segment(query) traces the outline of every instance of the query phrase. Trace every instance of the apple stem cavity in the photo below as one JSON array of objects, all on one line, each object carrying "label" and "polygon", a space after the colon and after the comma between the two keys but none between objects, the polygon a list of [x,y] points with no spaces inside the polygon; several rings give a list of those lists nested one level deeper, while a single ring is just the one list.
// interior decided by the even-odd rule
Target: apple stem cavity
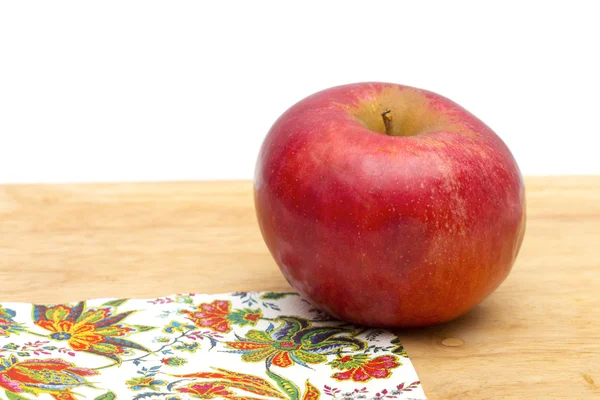
[{"label": "apple stem cavity", "polygon": [[381,116],[382,116],[385,128],[385,134],[389,136],[393,136],[393,122],[392,118],[391,111],[392,110],[388,109],[382,113]]}]

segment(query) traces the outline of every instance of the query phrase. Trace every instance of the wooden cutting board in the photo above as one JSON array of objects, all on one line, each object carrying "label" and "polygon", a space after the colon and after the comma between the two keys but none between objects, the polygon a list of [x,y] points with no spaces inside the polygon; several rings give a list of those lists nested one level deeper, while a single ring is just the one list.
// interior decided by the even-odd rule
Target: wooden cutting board
[{"label": "wooden cutting board", "polygon": [[[213,293],[243,290],[290,290],[267,251],[256,225],[250,182],[205,182],[201,183],[167,183],[0,186],[0,301],[58,303],[98,297],[156,297],[176,293],[199,292]],[[527,179],[528,222],[526,238],[514,270],[502,286],[489,298],[462,318],[442,326],[402,331],[403,341],[430,399],[583,399],[600,398],[600,177],[539,177]]]}]

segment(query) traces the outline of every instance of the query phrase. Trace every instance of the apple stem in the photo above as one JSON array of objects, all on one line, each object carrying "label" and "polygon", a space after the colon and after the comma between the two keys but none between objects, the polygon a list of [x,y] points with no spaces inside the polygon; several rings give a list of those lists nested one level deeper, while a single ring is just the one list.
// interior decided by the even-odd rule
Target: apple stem
[{"label": "apple stem", "polygon": [[389,109],[388,109],[381,114],[381,115],[383,119],[385,130],[386,135],[391,136],[393,136],[393,130],[391,110]]}]

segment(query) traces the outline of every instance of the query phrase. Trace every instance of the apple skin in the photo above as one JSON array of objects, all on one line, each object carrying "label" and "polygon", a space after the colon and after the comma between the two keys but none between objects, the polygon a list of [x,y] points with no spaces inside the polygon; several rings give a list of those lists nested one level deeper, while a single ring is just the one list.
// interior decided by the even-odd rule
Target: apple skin
[{"label": "apple skin", "polygon": [[[496,289],[508,275],[520,249],[525,231],[525,196],[523,179],[516,162],[506,145],[488,126],[456,103],[435,93],[407,86],[378,82],[349,84],[324,90],[308,97],[288,109],[273,125],[262,145],[255,170],[254,197],[259,226],[267,247],[290,284],[317,307],[338,318],[361,325],[388,327],[421,327],[449,321],[470,310]],[[381,115],[390,109],[399,128],[392,134],[409,136],[388,136]]]}]

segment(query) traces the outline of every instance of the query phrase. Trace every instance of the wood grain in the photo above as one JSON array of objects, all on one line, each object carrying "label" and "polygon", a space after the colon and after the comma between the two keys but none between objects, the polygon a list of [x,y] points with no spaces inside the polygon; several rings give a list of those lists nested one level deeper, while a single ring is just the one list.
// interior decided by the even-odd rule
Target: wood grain
[{"label": "wood grain", "polygon": [[[166,183],[0,186],[0,297],[1,301],[64,302],[97,297],[151,297],[188,292],[214,293],[241,290],[289,290],[261,239],[254,216],[250,182],[204,182],[200,183]],[[442,326],[400,332],[430,399],[527,399],[600,398],[600,353],[600,177],[537,177],[527,179],[528,221],[526,238],[515,268],[503,285],[489,298],[462,318]]]}]

